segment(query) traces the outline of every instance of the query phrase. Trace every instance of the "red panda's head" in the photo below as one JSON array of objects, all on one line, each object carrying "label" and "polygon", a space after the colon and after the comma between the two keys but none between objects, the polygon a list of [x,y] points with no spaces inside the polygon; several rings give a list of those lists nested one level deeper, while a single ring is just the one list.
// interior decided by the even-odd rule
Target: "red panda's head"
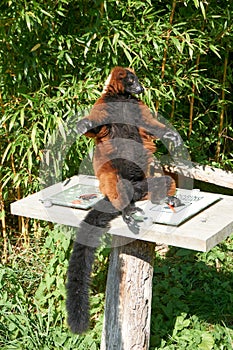
[{"label": "red panda's head", "polygon": [[105,85],[103,91],[104,93],[109,95],[124,94],[129,94],[127,95],[135,94],[139,94],[143,92],[144,90],[139,81],[135,73],[131,68],[117,67],[113,68],[110,74],[105,83]]}]

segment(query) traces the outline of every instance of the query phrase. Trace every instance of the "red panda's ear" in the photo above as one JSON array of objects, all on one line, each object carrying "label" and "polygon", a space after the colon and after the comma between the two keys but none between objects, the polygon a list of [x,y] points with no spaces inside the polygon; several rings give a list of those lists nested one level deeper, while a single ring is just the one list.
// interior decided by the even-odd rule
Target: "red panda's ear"
[{"label": "red panda's ear", "polygon": [[102,93],[106,93],[108,89],[110,82],[111,81],[112,73],[110,73],[104,84],[104,86],[102,92]]},{"label": "red panda's ear", "polygon": [[104,85],[103,92],[104,93],[120,93],[124,92],[124,87],[122,83],[122,79],[126,77],[127,73],[126,69],[122,67],[116,66],[118,67],[113,68]]},{"label": "red panda's ear", "polygon": [[133,68],[126,68],[126,69],[135,75],[135,72]]},{"label": "red panda's ear", "polygon": [[111,72],[112,76],[113,81],[114,80],[118,80],[123,78],[126,77],[127,73],[126,69],[122,67],[118,66],[114,68],[113,68]]}]

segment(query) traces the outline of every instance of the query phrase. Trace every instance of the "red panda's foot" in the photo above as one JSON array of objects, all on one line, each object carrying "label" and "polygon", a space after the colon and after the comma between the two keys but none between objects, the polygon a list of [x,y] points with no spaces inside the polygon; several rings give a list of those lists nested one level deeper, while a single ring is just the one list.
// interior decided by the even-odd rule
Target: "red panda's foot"
[{"label": "red panda's foot", "polygon": [[178,198],[174,196],[167,196],[165,200],[165,204],[166,203],[171,206],[174,207],[178,207],[184,205],[179,198]]},{"label": "red panda's foot", "polygon": [[126,208],[122,210],[122,215],[123,219],[126,223],[128,226],[128,227],[134,234],[138,234],[140,229],[140,228],[137,221],[135,220],[134,215],[135,214],[140,213],[140,215],[143,211],[142,209],[137,207],[133,204],[131,204],[126,207]]},{"label": "red panda's foot", "polygon": [[158,203],[163,200],[168,196],[172,196],[174,195],[176,191],[176,187],[175,182],[170,176],[164,176],[160,177],[150,178],[148,180],[148,186],[149,198],[151,202],[155,204]]}]

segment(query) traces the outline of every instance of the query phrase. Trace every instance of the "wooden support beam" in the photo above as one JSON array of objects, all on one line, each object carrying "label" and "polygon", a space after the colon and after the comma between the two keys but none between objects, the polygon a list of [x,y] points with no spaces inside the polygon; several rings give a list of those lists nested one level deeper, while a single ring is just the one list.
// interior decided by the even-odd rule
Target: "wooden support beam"
[{"label": "wooden support beam", "polygon": [[163,164],[163,168],[165,172],[170,174],[181,175],[185,177],[191,178],[208,183],[212,183],[213,184],[231,189],[233,189],[233,173],[229,171],[225,171],[221,169],[212,167],[207,165],[201,165],[191,162],[183,163],[179,163],[179,161],[175,162],[171,162],[166,158],[166,164]]},{"label": "wooden support beam", "polygon": [[112,249],[111,257],[108,275],[106,294],[105,314],[101,345],[101,350],[149,350],[152,290],[152,282],[155,244],[148,242],[135,240],[128,243],[129,239],[122,237],[114,237],[113,243],[116,247]]}]

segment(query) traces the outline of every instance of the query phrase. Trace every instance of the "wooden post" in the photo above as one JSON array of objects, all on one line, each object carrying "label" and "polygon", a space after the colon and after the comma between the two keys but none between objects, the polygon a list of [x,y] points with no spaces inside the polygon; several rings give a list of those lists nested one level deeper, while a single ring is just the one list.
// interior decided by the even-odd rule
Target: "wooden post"
[{"label": "wooden post", "polygon": [[113,237],[115,247],[112,250],[109,268],[106,293],[105,314],[101,345],[101,350],[149,350],[152,289],[153,268],[155,243],[136,240],[129,242],[129,239],[122,237]]}]

